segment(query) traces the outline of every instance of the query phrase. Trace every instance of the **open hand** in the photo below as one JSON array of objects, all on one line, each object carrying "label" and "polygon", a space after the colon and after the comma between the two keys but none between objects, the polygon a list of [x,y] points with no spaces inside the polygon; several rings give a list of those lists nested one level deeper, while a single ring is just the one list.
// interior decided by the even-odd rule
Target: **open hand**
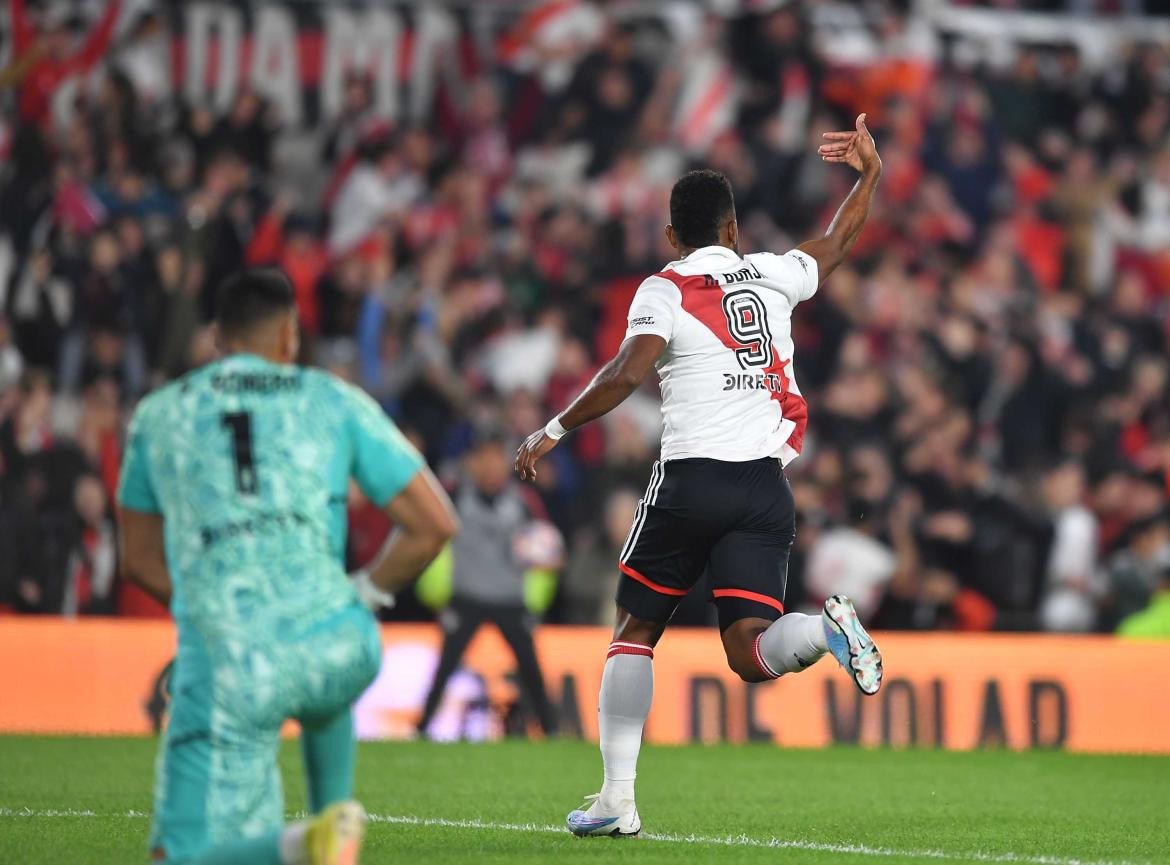
[{"label": "open hand", "polygon": [[556,446],[557,441],[551,438],[541,429],[531,434],[521,445],[518,449],[514,467],[520,478],[527,481],[536,481],[535,463]]},{"label": "open hand", "polygon": [[866,114],[862,113],[857,117],[854,131],[824,132],[823,137],[827,143],[821,145],[818,151],[824,161],[832,163],[846,163],[860,173],[881,172],[881,160],[877,153],[875,142],[865,123]]}]

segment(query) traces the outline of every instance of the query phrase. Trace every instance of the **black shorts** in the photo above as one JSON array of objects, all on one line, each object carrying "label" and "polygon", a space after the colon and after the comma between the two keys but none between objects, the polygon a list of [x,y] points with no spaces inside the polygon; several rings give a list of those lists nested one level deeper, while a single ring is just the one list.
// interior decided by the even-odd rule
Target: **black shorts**
[{"label": "black shorts", "polygon": [[795,533],[795,508],[792,493],[779,461],[771,458],[744,462],[728,462],[699,458],[656,462],[646,494],[640,502],[619,562],[621,574],[616,602],[636,618],[660,622],[669,621],[680,601],[706,572],[710,573],[721,632],[738,619],[753,617],[773,620],[782,615],[789,556]]}]

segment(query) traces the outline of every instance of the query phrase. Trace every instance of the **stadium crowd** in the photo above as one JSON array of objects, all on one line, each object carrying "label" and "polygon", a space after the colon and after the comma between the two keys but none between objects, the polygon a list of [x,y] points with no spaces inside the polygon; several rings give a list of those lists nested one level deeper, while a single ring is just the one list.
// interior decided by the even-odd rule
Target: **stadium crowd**
[{"label": "stadium crowd", "polygon": [[[885,166],[878,204],[853,256],[796,315],[797,374],[812,411],[805,453],[789,470],[801,515],[787,596],[793,610],[843,590],[876,627],[1106,631],[1145,606],[1170,567],[1170,345],[1170,60],[1164,45],[1132,44],[1100,73],[1071,44],[1022,45],[1006,66],[964,61],[905,4],[873,4],[867,23],[877,50],[853,64],[829,58],[802,3],[715,5],[686,45],[673,44],[659,24],[616,3],[543,4],[510,27],[464,89],[442,92],[431,122],[391,125],[375,111],[371,80],[351,74],[340,113],[319,128],[309,160],[279,158],[289,137],[268,101],[245,86],[225,113],[151,87],[140,62],[153,40],[166,39],[166,16],[142,14],[110,36],[118,2],[97,22],[37,18],[12,0],[14,52],[4,79],[0,201],[0,605],[22,612],[159,614],[148,599],[117,581],[112,502],[125,426],[136,399],[215,354],[208,321],[220,279],[246,264],[278,264],[296,285],[306,358],[367,388],[452,485],[478,428],[502,428],[517,441],[565,405],[621,342],[627,306],[640,280],[673,257],[662,235],[669,184],[693,164],[720,168],[734,183],[744,249],[784,250],[822,230],[853,178],[814,156],[820,134],[867,110]],[[660,425],[655,381],[602,422],[573,434],[542,463],[537,506],[565,535],[568,551],[550,618],[578,624],[609,621],[618,554],[656,452]],[[369,557],[388,527],[355,497],[351,513],[353,560]],[[570,40],[542,43],[539,13],[551,5],[575,17]],[[687,64],[715,69],[698,101],[688,90]],[[57,96],[67,68],[86,77],[63,109]],[[710,621],[701,597],[680,610],[680,621]],[[426,614],[409,603],[395,615]]]}]

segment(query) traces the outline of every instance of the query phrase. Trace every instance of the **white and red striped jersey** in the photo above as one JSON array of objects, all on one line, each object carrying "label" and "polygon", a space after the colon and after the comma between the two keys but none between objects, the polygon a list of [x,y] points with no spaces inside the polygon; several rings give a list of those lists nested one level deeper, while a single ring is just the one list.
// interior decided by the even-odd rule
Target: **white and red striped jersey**
[{"label": "white and red striped jersey", "polygon": [[793,376],[792,312],[798,303],[815,295],[819,283],[816,259],[795,249],[785,254],[757,253],[742,256],[720,245],[699,248],[642,282],[630,307],[626,338],[643,334],[660,335],[668,346],[656,365],[660,376],[664,427],[661,448],[662,460],[698,457],[737,462],[775,456],[786,465],[801,452],[807,420],[807,407]]}]

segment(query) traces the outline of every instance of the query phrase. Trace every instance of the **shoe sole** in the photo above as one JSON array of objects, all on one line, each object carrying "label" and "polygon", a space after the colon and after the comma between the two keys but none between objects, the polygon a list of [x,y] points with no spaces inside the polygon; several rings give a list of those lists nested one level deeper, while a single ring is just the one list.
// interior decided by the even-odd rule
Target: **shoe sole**
[{"label": "shoe sole", "polygon": [[595,837],[600,838],[639,838],[642,829],[632,832],[622,832],[619,828],[607,833],[600,833],[596,832],[592,833],[582,833],[574,832],[570,829],[574,837],[581,838]]},{"label": "shoe sole", "polygon": [[[842,666],[850,675],[858,689],[867,696],[875,695],[881,687],[883,672],[881,653],[875,643],[860,623],[855,609],[851,601],[844,596],[834,595],[825,602],[824,612],[837,633],[846,640],[848,656],[847,660],[832,652]],[[854,665],[866,652],[872,652],[876,657],[876,676],[871,690],[863,684],[861,679],[863,672]]]}]

